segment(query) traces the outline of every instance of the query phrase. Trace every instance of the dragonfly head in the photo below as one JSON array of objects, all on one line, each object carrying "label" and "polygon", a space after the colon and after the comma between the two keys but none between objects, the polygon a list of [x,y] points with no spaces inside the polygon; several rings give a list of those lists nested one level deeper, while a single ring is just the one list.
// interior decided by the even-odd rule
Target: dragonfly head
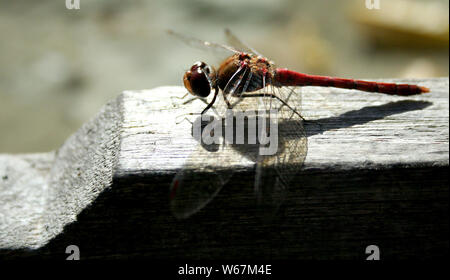
[{"label": "dragonfly head", "polygon": [[198,97],[205,98],[210,94],[212,86],[212,82],[211,78],[214,74],[214,70],[209,66],[206,63],[198,61],[191,67],[189,71],[185,72],[183,79],[184,85],[187,90],[193,95]]}]

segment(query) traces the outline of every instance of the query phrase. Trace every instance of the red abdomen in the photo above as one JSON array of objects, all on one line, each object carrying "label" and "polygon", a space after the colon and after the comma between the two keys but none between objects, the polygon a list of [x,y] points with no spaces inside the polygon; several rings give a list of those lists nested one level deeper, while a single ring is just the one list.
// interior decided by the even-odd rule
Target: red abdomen
[{"label": "red abdomen", "polygon": [[415,85],[406,84],[384,83],[359,80],[332,77],[311,75],[300,73],[286,69],[277,68],[275,72],[274,83],[275,86],[318,86],[331,87],[362,90],[360,91],[376,92],[393,95],[399,95],[406,96],[429,92],[428,88]]}]

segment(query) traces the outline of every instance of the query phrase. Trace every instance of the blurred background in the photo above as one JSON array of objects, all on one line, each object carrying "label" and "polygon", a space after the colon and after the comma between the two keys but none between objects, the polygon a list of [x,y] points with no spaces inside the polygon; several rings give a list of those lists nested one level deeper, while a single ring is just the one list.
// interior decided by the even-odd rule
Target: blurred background
[{"label": "blurred background", "polygon": [[381,9],[367,9],[365,0],[314,0],[217,0],[164,0],[158,1],[80,0],[80,10],[67,10],[65,0],[16,1],[0,0],[0,153],[44,152],[57,148],[86,121],[95,115],[103,104],[127,89],[146,89],[169,85],[182,85],[182,73],[198,60],[214,64],[227,56],[195,49],[167,35],[166,30],[170,29],[206,40],[225,43],[224,30],[227,26],[244,41],[281,66],[305,73],[369,79],[376,78],[437,77],[448,76],[449,0],[379,0]]}]

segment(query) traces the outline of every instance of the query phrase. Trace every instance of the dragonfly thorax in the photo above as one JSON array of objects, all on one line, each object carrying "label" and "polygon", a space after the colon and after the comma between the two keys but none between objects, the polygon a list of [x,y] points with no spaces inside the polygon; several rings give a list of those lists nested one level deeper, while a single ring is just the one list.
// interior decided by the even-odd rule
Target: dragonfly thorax
[{"label": "dragonfly thorax", "polygon": [[237,96],[245,92],[252,92],[263,88],[271,83],[273,75],[273,64],[262,57],[250,54],[242,53],[237,53],[224,60],[217,71],[217,86],[222,90],[224,94],[230,94]]}]

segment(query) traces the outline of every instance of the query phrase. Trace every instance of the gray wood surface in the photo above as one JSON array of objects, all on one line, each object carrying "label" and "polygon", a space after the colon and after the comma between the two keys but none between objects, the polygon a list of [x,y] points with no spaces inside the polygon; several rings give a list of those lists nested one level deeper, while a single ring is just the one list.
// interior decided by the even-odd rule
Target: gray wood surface
[{"label": "gray wood surface", "polygon": [[[306,119],[318,121],[322,126],[308,122],[305,127],[308,138],[308,151],[303,170],[316,169],[344,169],[387,167],[394,165],[411,166],[439,166],[448,165],[448,79],[429,79],[424,81],[418,80],[401,80],[397,82],[417,83],[432,88],[432,93],[407,98],[331,88],[311,87],[302,87],[302,113]],[[191,124],[187,121],[177,124],[182,114],[192,112],[200,112],[206,105],[200,101],[180,109],[183,100],[172,99],[169,97],[182,97],[186,91],[182,88],[170,87],[153,91],[131,92],[124,92],[123,99],[124,130],[116,175],[132,173],[165,172],[179,169],[185,160],[197,148],[198,142],[191,137]],[[251,168],[252,163],[247,162],[243,165]],[[217,165],[224,164],[220,160]]]},{"label": "gray wood surface", "polygon": [[[227,161],[220,159],[224,154],[203,150],[191,134],[191,124],[179,116],[191,112],[200,112],[205,105],[198,100],[182,106],[185,100],[177,99],[186,93],[182,87],[163,87],[150,90],[124,92],[77,132],[57,152],[41,155],[0,155],[0,257],[4,259],[30,257],[65,258],[65,248],[73,243],[79,246],[82,258],[88,258],[219,259],[365,259],[365,247],[376,243],[385,259],[448,257],[448,191],[449,137],[448,78],[435,79],[396,80],[430,87],[432,93],[406,98],[330,88],[302,87],[302,113],[306,119],[317,121],[305,125],[308,147],[302,169],[298,171],[284,202],[273,217],[262,217],[256,212],[253,185],[255,175],[254,162],[237,154],[227,154]],[[175,219],[169,209],[169,186],[175,174],[194,158],[199,162],[207,162],[222,168],[230,167],[238,171],[213,200],[197,213],[186,219]],[[17,200],[25,197],[33,186],[36,191],[34,200]],[[206,172],[198,180],[211,180]],[[36,189],[37,181],[43,183]]]}]

